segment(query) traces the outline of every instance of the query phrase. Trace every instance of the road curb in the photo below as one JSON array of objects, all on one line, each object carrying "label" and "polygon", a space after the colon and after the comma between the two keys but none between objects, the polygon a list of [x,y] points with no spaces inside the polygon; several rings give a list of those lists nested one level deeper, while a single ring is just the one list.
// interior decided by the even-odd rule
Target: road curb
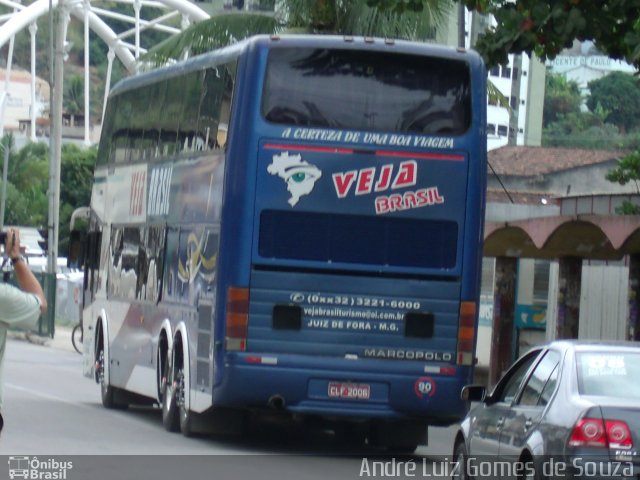
[{"label": "road curb", "polygon": [[33,332],[17,330],[9,330],[6,335],[9,339],[27,342],[36,345],[68,351],[74,351],[71,340],[72,329],[64,326],[57,326],[53,337],[39,335]]},{"label": "road curb", "polygon": [[26,341],[33,344],[45,346],[48,346],[51,339],[48,337],[41,336],[30,332],[14,331],[9,330],[6,336],[11,339],[18,340]]}]

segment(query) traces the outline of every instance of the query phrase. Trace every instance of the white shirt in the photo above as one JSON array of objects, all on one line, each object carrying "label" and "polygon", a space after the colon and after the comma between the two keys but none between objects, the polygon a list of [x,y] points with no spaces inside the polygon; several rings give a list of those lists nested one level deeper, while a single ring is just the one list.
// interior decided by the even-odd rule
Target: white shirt
[{"label": "white shirt", "polygon": [[2,407],[3,377],[5,348],[7,331],[10,327],[17,326],[24,328],[32,328],[36,326],[40,313],[40,301],[36,295],[25,292],[10,284],[4,283],[0,283],[0,408]]},{"label": "white shirt", "polygon": [[[27,328],[35,326],[40,314],[40,302],[37,295],[25,292],[10,284],[4,283],[0,283],[0,327],[7,327],[15,325],[21,325]],[[2,322],[7,325],[1,325]]]}]

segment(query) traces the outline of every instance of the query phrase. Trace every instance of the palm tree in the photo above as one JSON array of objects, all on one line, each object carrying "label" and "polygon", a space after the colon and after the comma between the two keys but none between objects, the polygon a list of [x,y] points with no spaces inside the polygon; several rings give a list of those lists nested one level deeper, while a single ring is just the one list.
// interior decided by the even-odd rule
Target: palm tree
[{"label": "palm tree", "polygon": [[[276,3],[276,11],[272,14],[248,12],[235,12],[218,15],[192,25],[181,33],[173,36],[151,49],[142,59],[148,67],[153,68],[174,60],[204,53],[213,49],[231,44],[255,34],[300,33],[315,33],[372,36],[422,41],[434,41],[436,28],[444,23],[453,4],[450,0],[423,0],[421,8],[416,10],[405,8],[379,8],[376,3],[369,0],[282,0]],[[491,101],[510,110],[509,102],[493,84],[489,81],[487,94]],[[460,29],[465,29],[461,23]]]},{"label": "palm tree", "polygon": [[70,78],[70,81],[65,86],[64,109],[66,113],[73,115],[79,114],[83,112],[84,98],[84,80],[80,75],[75,75]]},{"label": "palm tree", "polygon": [[153,67],[165,64],[169,61],[203,53],[212,49],[231,44],[254,34],[299,33],[315,33],[371,36],[423,41],[434,40],[436,27],[443,24],[451,8],[451,0],[426,0],[421,11],[401,11],[368,6],[368,0],[282,0],[276,3],[276,10],[273,14],[246,12],[237,12],[218,15],[195,24],[151,49],[143,58],[144,62]]}]

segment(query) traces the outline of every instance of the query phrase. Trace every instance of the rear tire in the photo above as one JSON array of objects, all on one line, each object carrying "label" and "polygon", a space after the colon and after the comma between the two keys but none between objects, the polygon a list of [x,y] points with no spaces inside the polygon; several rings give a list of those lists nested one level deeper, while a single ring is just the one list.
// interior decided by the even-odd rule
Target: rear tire
[{"label": "rear tire", "polygon": [[188,393],[188,379],[185,379],[184,368],[181,366],[177,374],[177,383],[176,394],[179,413],[179,424],[180,430],[185,437],[190,437],[194,435],[194,414],[186,406],[186,396]]},{"label": "rear tire", "polygon": [[162,392],[162,419],[165,429],[170,432],[178,432],[180,428],[179,409],[178,409],[176,393],[176,383],[174,380],[173,368],[169,363],[167,366],[167,377],[164,383],[164,392]]}]

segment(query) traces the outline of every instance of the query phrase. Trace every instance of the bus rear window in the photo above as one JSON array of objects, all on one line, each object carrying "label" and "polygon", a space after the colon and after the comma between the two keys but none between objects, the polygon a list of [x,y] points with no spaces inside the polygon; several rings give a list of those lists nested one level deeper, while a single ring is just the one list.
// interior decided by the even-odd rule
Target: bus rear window
[{"label": "bus rear window", "polygon": [[267,121],[280,124],[347,129],[456,135],[463,134],[469,128],[471,120],[470,74],[468,65],[464,62],[449,59],[374,51],[276,48],[270,51],[262,100],[262,114]]},{"label": "bus rear window", "polygon": [[259,246],[259,255],[264,258],[334,262],[403,267],[450,269],[455,267],[458,231],[457,224],[452,221],[363,216],[342,214],[265,210],[261,212]]}]

